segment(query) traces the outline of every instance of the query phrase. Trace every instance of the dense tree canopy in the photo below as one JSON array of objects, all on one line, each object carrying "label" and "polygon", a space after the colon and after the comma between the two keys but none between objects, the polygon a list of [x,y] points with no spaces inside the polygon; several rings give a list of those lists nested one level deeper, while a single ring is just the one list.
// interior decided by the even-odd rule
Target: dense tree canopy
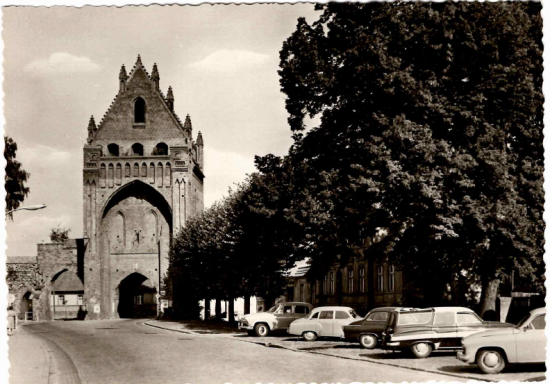
[{"label": "dense tree canopy", "polygon": [[[323,12],[319,20],[310,25],[300,18],[296,30],[286,41],[281,52],[281,89],[287,96],[286,106],[295,141],[290,153],[295,182],[293,195],[304,197],[294,202],[293,216],[306,230],[306,236],[316,247],[313,269],[321,268],[380,227],[388,229],[388,237],[379,247],[410,267],[443,284],[461,272],[481,278],[487,293],[490,284],[515,267],[540,283],[544,236],[542,176],[543,172],[542,119],[542,33],[539,3],[500,2],[496,3],[373,3],[362,4],[330,3],[316,7]],[[304,118],[321,117],[321,124],[306,133]]]},{"label": "dense tree canopy", "polygon": [[[25,184],[27,181],[30,174],[25,171],[16,159],[17,145],[14,140],[6,136],[4,138],[5,143],[4,156],[7,161],[5,179],[6,201],[6,212],[7,212],[17,209],[27,196],[30,190]],[[11,213],[7,215],[10,219],[13,219],[13,215]]]}]

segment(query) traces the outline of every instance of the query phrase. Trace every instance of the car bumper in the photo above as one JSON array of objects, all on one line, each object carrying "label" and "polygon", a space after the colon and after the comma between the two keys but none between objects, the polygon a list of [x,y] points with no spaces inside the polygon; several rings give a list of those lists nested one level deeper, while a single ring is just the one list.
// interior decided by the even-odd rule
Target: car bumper
[{"label": "car bumper", "polygon": [[473,356],[469,356],[462,351],[459,351],[456,357],[457,359],[466,363],[470,363],[471,364],[475,362],[475,357]]},{"label": "car bumper", "polygon": [[246,324],[240,323],[239,321],[238,328],[240,330],[245,330],[250,331],[254,329],[253,326]]}]

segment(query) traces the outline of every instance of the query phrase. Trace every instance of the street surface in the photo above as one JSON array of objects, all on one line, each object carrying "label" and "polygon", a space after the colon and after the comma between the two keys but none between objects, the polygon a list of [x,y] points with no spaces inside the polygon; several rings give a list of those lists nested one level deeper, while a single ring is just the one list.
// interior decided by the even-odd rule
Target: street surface
[{"label": "street surface", "polygon": [[[431,380],[444,381],[468,381],[455,377],[424,372],[361,361],[357,361],[274,348],[270,348],[217,335],[202,335],[186,334],[144,326],[144,320],[125,319],[104,321],[66,321],[44,322],[25,325],[21,331],[38,339],[50,355],[54,368],[50,370],[50,382],[77,383],[229,383],[273,383],[282,382],[291,383],[304,382],[308,383],[365,382],[419,382]],[[23,377],[14,377],[9,381],[13,384],[24,383]],[[21,371],[15,371],[22,376]]]}]

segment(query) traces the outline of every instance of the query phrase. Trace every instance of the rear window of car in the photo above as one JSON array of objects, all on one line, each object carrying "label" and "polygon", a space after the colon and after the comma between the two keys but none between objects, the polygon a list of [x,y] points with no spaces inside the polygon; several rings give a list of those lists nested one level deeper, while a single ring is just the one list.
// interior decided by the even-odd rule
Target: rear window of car
[{"label": "rear window of car", "polygon": [[431,319],[432,313],[431,311],[427,312],[414,312],[400,313],[398,317],[398,325],[408,325],[421,324],[425,324],[429,323]]},{"label": "rear window of car", "polygon": [[295,306],[295,313],[298,314],[308,314],[309,312],[309,307],[305,306],[304,306],[299,305]]},{"label": "rear window of car", "polygon": [[349,316],[346,312],[342,311],[336,311],[335,314],[335,319],[348,319],[349,317]]},{"label": "rear window of car", "polygon": [[386,312],[376,312],[371,314],[367,317],[367,321],[386,321],[388,316],[388,313]]},{"label": "rear window of car", "polygon": [[457,316],[457,323],[460,325],[478,325],[482,324],[482,322],[475,314],[471,313],[458,313]]},{"label": "rear window of car", "polygon": [[321,311],[320,314],[319,319],[333,319],[333,311]]}]

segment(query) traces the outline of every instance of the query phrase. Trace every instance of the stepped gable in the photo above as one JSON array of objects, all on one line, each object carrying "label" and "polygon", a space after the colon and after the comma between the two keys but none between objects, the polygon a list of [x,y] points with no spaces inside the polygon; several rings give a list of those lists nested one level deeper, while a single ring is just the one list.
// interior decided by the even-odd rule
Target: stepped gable
[{"label": "stepped gable", "polygon": [[[179,117],[170,109],[162,92],[156,89],[155,83],[143,65],[139,56],[136,63],[127,76],[119,75],[119,80],[124,84],[106,112],[93,135],[93,141],[97,144],[104,144],[108,141],[114,141],[118,139],[131,138],[137,140],[175,139],[188,138],[189,136],[185,131]],[[134,102],[141,97],[145,102],[145,123],[136,123],[134,117]],[[159,77],[156,69],[155,80]],[[125,74],[125,69],[121,69],[121,73]]]}]

